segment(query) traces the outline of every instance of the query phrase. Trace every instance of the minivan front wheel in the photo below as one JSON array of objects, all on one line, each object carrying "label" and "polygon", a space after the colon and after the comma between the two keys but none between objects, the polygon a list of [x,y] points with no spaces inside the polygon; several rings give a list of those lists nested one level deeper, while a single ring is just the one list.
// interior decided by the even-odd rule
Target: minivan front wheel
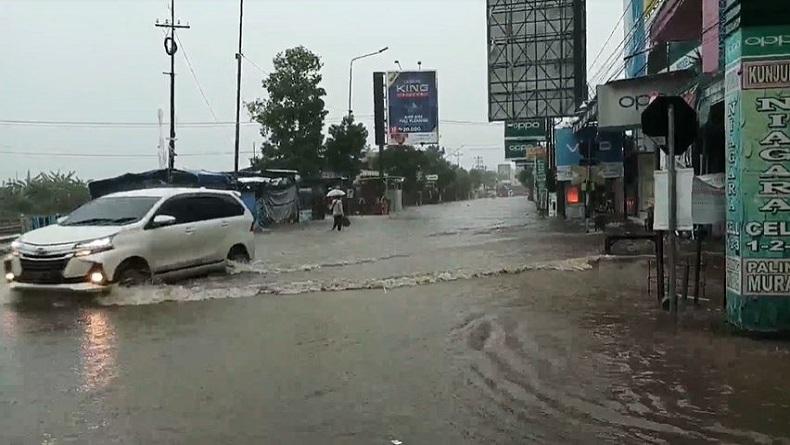
[{"label": "minivan front wheel", "polygon": [[128,261],[121,265],[116,273],[115,282],[122,287],[130,287],[143,285],[151,282],[151,275],[150,270],[147,265],[142,261]]}]

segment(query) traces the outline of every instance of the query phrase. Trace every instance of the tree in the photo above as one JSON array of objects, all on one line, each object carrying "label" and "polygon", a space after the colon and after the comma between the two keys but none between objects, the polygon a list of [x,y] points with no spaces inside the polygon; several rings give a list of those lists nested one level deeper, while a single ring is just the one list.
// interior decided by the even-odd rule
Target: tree
[{"label": "tree", "polygon": [[487,188],[491,189],[496,187],[497,179],[497,173],[492,171],[475,169],[470,170],[470,177],[473,189],[478,189],[482,184]]},{"label": "tree", "polygon": [[329,136],[326,143],[325,152],[327,167],[337,173],[354,179],[361,170],[361,163],[362,153],[365,148],[368,135],[368,131],[362,123],[355,123],[353,115],[344,117],[340,125],[333,125],[329,127]]},{"label": "tree", "polygon": [[261,83],[268,93],[268,98],[257,100],[247,105],[252,118],[261,124],[261,135],[266,139],[262,145],[260,158],[252,159],[252,165],[257,168],[281,168],[297,170],[304,176],[314,176],[319,174],[322,161],[323,130],[324,120],[327,114],[323,98],[327,93],[320,85],[322,78],[320,71],[323,65],[319,57],[300,45],[280,53],[273,59],[274,71]]},{"label": "tree", "polygon": [[524,187],[529,188],[533,187],[533,179],[531,170],[524,168],[518,174],[518,180]]},{"label": "tree", "polygon": [[395,176],[399,176],[404,178],[403,193],[410,197],[415,194],[417,187],[417,172],[420,171],[422,156],[421,152],[412,146],[404,145],[402,146],[393,146],[383,151],[382,158],[376,162],[383,161],[386,173]]}]

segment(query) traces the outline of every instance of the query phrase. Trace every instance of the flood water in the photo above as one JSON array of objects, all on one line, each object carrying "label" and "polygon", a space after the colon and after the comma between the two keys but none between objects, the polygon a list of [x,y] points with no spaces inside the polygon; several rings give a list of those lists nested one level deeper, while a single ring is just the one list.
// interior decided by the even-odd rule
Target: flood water
[{"label": "flood water", "polygon": [[601,257],[601,237],[584,234],[576,227],[540,219],[523,197],[413,208],[397,216],[353,218],[350,230],[331,234],[329,221],[276,229],[260,235],[257,262],[236,268],[233,274],[124,291],[98,298],[51,295],[13,296],[0,290],[0,435],[3,443],[244,443],[431,444],[612,442],[617,443],[790,443],[790,342],[737,337],[722,322],[714,284],[701,308],[688,308],[677,321],[660,311],[646,292],[646,260]]}]

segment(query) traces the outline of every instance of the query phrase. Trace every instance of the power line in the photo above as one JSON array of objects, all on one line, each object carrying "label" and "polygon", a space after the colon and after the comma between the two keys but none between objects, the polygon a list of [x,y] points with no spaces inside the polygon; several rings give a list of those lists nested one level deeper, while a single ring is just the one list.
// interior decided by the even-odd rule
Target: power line
[{"label": "power line", "polygon": [[[120,154],[106,153],[81,153],[75,152],[71,153],[53,152],[36,152],[8,150],[0,150],[0,154],[13,155],[31,157],[40,157],[44,156],[49,157],[74,158],[158,158],[158,155],[146,153],[124,153]],[[235,153],[232,150],[225,152],[212,152],[190,153],[180,153],[179,157],[193,157],[231,155]],[[244,151],[243,154],[252,154],[252,151]]]},{"label": "power line", "polygon": [[[614,62],[613,58],[619,53],[622,54],[626,45],[634,40],[638,28],[647,16],[649,10],[645,9],[639,18],[633,22],[635,23],[631,28],[628,33],[607,58],[603,63],[598,71],[591,78],[595,82],[596,79],[601,80],[599,76],[605,68],[607,75],[615,65],[608,65]],[[648,24],[644,23],[645,27],[647,28]]]},{"label": "power line", "polygon": [[[132,122],[110,121],[67,121],[45,120],[0,120],[0,125],[13,126],[43,126],[62,127],[111,128],[139,128],[158,127],[159,122]],[[197,121],[195,122],[179,122],[179,127],[219,127],[235,125],[235,122],[227,121]],[[243,122],[242,125],[260,125],[255,122]],[[164,122],[164,124],[169,124],[169,122]]]},{"label": "power line", "polygon": [[[0,125],[11,126],[41,126],[64,127],[107,128],[142,128],[157,127],[160,123],[154,122],[96,121],[69,121],[47,120],[33,120],[1,119]],[[179,127],[207,128],[231,126],[235,125],[235,121],[194,121],[192,122],[179,122]],[[457,120],[449,120],[440,120],[441,123],[452,125],[485,126],[494,127],[500,124],[496,122]],[[252,121],[250,122],[243,122],[239,125],[253,126],[257,126],[261,124]],[[334,117],[327,117],[325,121],[340,121],[343,117],[339,116]],[[374,117],[371,115],[355,115],[355,118],[365,119]],[[164,122],[165,125],[170,122]]]},{"label": "power line", "polygon": [[623,14],[622,14],[617,22],[614,26],[612,31],[599,51],[594,58],[594,60],[588,65],[588,70],[591,70],[595,65],[595,64],[603,53],[609,43],[616,32],[620,24],[622,23],[630,8],[632,8],[634,0],[631,0],[628,5],[624,10]]},{"label": "power line", "polygon": [[242,52],[242,57],[246,60],[263,74],[268,74],[266,71],[244,54]]},{"label": "power line", "polygon": [[185,47],[176,33],[176,39],[178,44],[181,48],[183,52],[183,55],[197,88],[199,91],[211,115],[215,122],[218,121],[217,117],[202,87],[198,79],[195,71],[185,48]]}]

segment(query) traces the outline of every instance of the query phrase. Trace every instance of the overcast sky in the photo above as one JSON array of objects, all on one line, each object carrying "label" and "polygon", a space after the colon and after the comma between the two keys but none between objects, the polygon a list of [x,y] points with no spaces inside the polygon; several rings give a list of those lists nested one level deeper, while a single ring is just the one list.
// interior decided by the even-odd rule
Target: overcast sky
[{"label": "overcast sky", "polygon": [[[389,45],[389,52],[355,63],[354,114],[372,130],[372,70],[393,70],[396,58],[405,69],[416,69],[419,60],[424,68],[438,70],[440,94],[441,143],[452,151],[463,145],[461,164],[468,168],[479,154],[491,170],[504,161],[502,124],[486,124],[486,0],[245,0],[244,54],[253,62],[244,61],[242,99],[248,101],[263,95],[260,82],[277,52],[300,44],[321,56],[329,123],[339,122],[347,107],[349,59]],[[96,0],[90,1],[0,0],[0,120],[89,122],[156,123],[158,107],[168,113],[169,83],[162,73],[170,68],[162,43],[162,30],[154,27],[155,19],[169,16],[169,0]],[[176,15],[193,27],[179,33],[181,45],[176,61],[177,82],[176,99],[177,121],[186,124],[177,128],[177,167],[233,170],[235,84],[238,0],[176,0]],[[156,152],[160,129],[155,125],[128,127],[117,125],[67,126],[0,124],[0,179],[51,170],[75,171],[88,180],[159,167]],[[593,58],[622,14],[624,0],[588,0],[588,60]],[[241,132],[242,166],[246,166],[254,142],[261,142],[257,124],[245,123]],[[186,53],[207,100],[203,99],[184,57]],[[186,123],[219,121],[209,126],[195,127]],[[245,111],[242,122],[250,121]],[[623,38],[618,34],[612,44]]]}]

